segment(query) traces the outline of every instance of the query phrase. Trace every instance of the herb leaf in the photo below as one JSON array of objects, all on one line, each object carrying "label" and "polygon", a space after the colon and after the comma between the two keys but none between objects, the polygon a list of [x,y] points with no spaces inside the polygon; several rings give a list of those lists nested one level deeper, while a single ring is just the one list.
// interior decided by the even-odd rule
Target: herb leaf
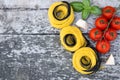
[{"label": "herb leaf", "polygon": [[82,19],[84,19],[84,20],[88,18],[90,14],[90,11],[86,9],[85,8],[82,12]]},{"label": "herb leaf", "polygon": [[96,15],[100,15],[101,13],[101,9],[97,6],[92,6],[91,9],[91,13]]},{"label": "herb leaf", "polygon": [[82,1],[85,6],[90,6],[90,0],[84,0]]},{"label": "herb leaf", "polygon": [[81,12],[83,9],[83,3],[82,2],[74,1],[75,2],[71,2],[70,4],[75,12]]}]

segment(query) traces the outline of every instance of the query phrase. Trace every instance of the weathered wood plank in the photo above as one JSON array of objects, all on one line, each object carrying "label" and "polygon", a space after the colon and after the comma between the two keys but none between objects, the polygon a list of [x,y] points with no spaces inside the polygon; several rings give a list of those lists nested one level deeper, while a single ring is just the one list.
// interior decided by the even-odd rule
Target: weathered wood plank
[{"label": "weathered wood plank", "polygon": [[[58,34],[59,32],[60,31],[52,27],[50,23],[49,23],[47,10],[39,10],[35,11],[37,10],[33,11],[35,10],[31,11],[20,11],[14,10],[10,11],[12,10],[8,11],[10,10],[6,11],[0,10],[0,33],[3,34],[11,33],[16,34]],[[84,32],[82,33],[88,33],[91,28],[95,27],[94,25],[95,19],[98,17],[94,15],[91,15],[87,20],[88,25],[89,29],[87,31],[82,29],[80,29]],[[75,13],[75,20],[73,24],[74,26],[75,24],[75,22],[79,19],[81,18],[81,13]],[[120,31],[118,32],[119,34],[120,32]]]},{"label": "weathered wood plank", "polygon": [[[60,1],[64,1],[62,0],[46,0],[48,1],[44,0],[33,0],[35,1],[31,0],[0,0],[0,7],[3,8],[33,8],[37,9],[42,8],[48,8],[53,2]],[[120,3],[120,1],[118,0],[91,0],[91,2],[93,5],[97,5],[101,7],[103,7],[107,5],[112,5],[110,6],[118,7]],[[69,2],[74,1],[83,1],[81,0],[64,0]]]},{"label": "weathered wood plank", "polygon": [[111,50],[108,54],[102,56],[103,60],[103,64],[102,64],[103,66],[108,56],[111,52],[113,54],[115,58],[116,64],[115,66],[105,66],[106,68],[94,74],[90,75],[84,76],[80,74],[73,69],[71,61],[72,55],[72,54],[63,49],[63,48],[60,43],[58,35],[43,35],[45,36],[37,35],[0,35],[0,80],[92,80],[90,79],[95,80],[97,79],[102,80],[116,80],[120,79],[120,76],[118,75],[120,72],[120,58],[119,60],[120,54],[119,55],[120,49],[120,36],[112,43]]},{"label": "weathered wood plank", "polygon": [[13,11],[15,10],[11,11],[2,11],[1,9],[0,14],[0,33],[12,33],[21,34],[19,33],[23,34],[22,33],[24,34],[39,33],[37,34],[42,33],[54,33],[58,32],[58,30],[51,27],[51,26],[48,20],[47,14],[47,10],[41,11],[42,10],[38,11]]}]

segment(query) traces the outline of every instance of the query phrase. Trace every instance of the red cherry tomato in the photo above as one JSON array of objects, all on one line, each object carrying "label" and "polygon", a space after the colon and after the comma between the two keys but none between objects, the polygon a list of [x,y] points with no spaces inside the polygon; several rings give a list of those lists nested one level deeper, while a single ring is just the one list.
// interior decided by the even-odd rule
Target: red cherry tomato
[{"label": "red cherry tomato", "polygon": [[102,41],[98,41],[96,45],[96,49],[102,54],[106,54],[110,49],[110,43],[106,40],[100,40]]},{"label": "red cherry tomato", "polygon": [[120,17],[116,17],[112,20],[111,25],[111,27],[117,30],[120,30]]},{"label": "red cherry tomato", "polygon": [[97,18],[95,22],[95,26],[101,30],[105,30],[107,28],[108,24],[108,23],[107,19],[103,17],[98,17],[100,18]]},{"label": "red cherry tomato", "polygon": [[106,31],[105,36],[105,38],[110,41],[115,40],[117,36],[117,34],[116,30],[110,28]]},{"label": "red cherry tomato", "polygon": [[99,40],[102,36],[102,31],[97,28],[94,28],[90,30],[89,35],[90,38],[95,41]]},{"label": "red cherry tomato", "polygon": [[103,8],[102,11],[102,15],[108,19],[109,21],[111,19],[116,10],[114,7],[110,6],[107,6]]}]

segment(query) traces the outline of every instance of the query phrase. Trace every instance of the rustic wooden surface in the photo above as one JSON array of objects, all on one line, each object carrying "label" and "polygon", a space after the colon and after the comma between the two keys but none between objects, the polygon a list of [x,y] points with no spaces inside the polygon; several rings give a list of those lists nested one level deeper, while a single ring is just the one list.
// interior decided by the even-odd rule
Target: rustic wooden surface
[{"label": "rustic wooden surface", "polygon": [[[102,56],[102,64],[105,68],[92,75],[82,75],[74,70],[72,66],[71,60],[73,54],[64,50],[60,43],[59,38],[59,30],[52,28],[48,20],[47,13],[49,7],[53,2],[58,1],[62,1],[60,0],[0,0],[0,80],[120,80],[120,75],[119,77],[120,69],[120,31],[118,32],[118,36],[116,40],[112,42],[111,43],[111,49],[109,53],[105,55]],[[107,5],[110,5],[119,8],[120,4],[120,0],[91,0],[92,4],[100,6],[101,8]],[[106,66],[105,63],[107,59],[110,54],[113,54],[115,58],[115,63],[117,63],[113,66]],[[94,28],[94,21],[97,16],[91,15],[88,19],[87,21],[89,25],[89,27],[88,32],[93,26]],[[81,17],[80,13],[75,13],[75,18],[76,16],[75,22]],[[82,30],[85,36],[89,39],[88,36],[87,31]],[[75,0],[67,0],[65,0],[70,2]],[[119,17],[120,15],[120,10],[118,13]],[[90,42],[94,45],[95,45],[91,40]],[[82,0],[77,0],[75,1],[80,1]]]}]

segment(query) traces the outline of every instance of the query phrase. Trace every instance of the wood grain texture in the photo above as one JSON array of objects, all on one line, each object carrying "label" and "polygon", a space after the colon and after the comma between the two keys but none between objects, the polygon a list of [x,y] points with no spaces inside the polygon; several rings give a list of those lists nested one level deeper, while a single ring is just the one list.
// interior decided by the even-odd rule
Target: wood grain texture
[{"label": "wood grain texture", "polygon": [[[0,0],[0,7],[3,8],[32,8],[36,9],[45,8],[49,8],[49,7],[53,2],[62,1],[64,1],[62,0],[33,0],[35,1],[31,0]],[[103,7],[107,5],[110,5],[115,7],[119,7],[120,1],[118,0],[96,0],[98,1],[94,0],[91,0],[91,2],[93,5],[97,5],[101,7]],[[70,1],[68,2],[77,1],[81,1],[83,0],[63,0],[65,1]]]},{"label": "wood grain texture", "polygon": [[[111,51],[107,54],[102,56],[102,66],[106,67],[104,68],[106,69],[101,70],[94,74],[90,75],[82,75],[75,70],[72,66],[72,62],[71,62],[73,53],[72,55],[71,53],[66,51],[61,45],[59,39],[59,35],[17,35],[0,35],[0,80],[109,80],[119,80],[120,78],[120,76],[118,75],[120,72],[120,59],[119,61],[120,53],[119,55],[120,49],[120,45],[119,41],[120,37],[119,35],[118,38],[115,42],[112,43]],[[107,58],[111,53],[113,54],[115,58],[116,64],[115,66],[105,66],[105,63]],[[119,45],[113,45],[117,43]],[[87,34],[86,37],[88,38]]]},{"label": "wood grain texture", "polygon": [[21,34],[29,34],[34,33],[32,34],[39,33],[37,34],[42,33],[55,33],[59,31],[55,29],[51,27],[51,26],[48,20],[47,14],[47,10],[43,10],[42,12],[42,10],[38,11],[20,11],[14,10],[16,11],[12,10],[14,11],[9,10],[11,11],[2,11],[1,9],[0,14],[0,33],[6,33]]}]

